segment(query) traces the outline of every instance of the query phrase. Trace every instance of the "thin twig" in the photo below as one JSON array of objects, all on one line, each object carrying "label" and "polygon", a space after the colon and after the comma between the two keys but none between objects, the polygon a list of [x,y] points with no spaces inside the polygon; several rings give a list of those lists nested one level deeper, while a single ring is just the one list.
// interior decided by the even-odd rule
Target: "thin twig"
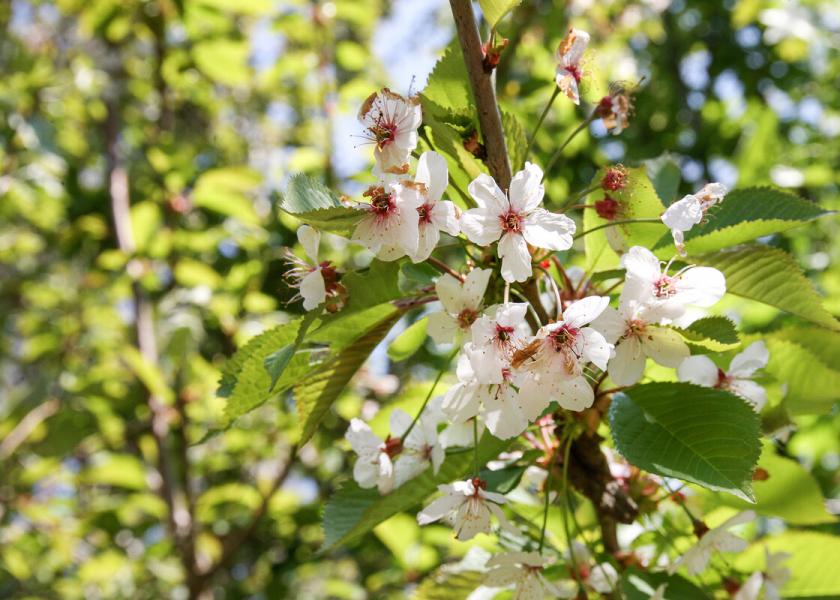
[{"label": "thin twig", "polygon": [[619,225],[638,223],[661,223],[660,218],[641,218],[637,219],[617,220],[601,224],[590,229],[576,234],[573,239],[577,239],[601,229]]},{"label": "thin twig", "polygon": [[529,157],[532,148],[537,135],[553,103],[559,94],[560,90],[559,86],[555,85],[551,96],[542,113],[541,114],[528,142],[524,156]]},{"label": "thin twig", "polygon": [[544,170],[543,179],[549,173],[561,155],[566,146],[572,141],[577,134],[587,127],[595,118],[595,111],[588,117],[572,132],[555,152],[549,160]]},{"label": "thin twig", "polygon": [[427,260],[431,265],[435,267],[442,272],[450,275],[462,282],[464,281],[464,276],[447,265],[442,261],[432,256],[428,256]]}]

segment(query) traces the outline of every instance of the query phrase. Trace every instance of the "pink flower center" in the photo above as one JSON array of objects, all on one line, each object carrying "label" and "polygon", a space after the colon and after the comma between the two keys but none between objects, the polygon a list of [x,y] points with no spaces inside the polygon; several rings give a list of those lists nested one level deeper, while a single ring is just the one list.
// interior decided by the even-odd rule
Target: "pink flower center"
[{"label": "pink flower center", "polygon": [[388,119],[381,113],[376,116],[375,123],[368,128],[372,139],[379,149],[382,149],[396,139],[397,129],[397,123],[392,119]]},{"label": "pink flower center", "polygon": [[521,233],[523,220],[521,216],[512,210],[507,213],[499,216],[499,218],[502,230],[507,233]]},{"label": "pink flower center", "polygon": [[611,221],[616,218],[621,208],[620,204],[614,199],[607,194],[603,199],[595,202],[594,206],[597,214],[602,218]]},{"label": "pink flower center", "polygon": [[668,298],[674,296],[677,292],[675,284],[675,279],[666,275],[663,275],[653,283],[654,289],[654,295],[658,298]]},{"label": "pink flower center", "polygon": [[402,441],[399,437],[394,437],[388,436],[380,448],[382,452],[386,453],[391,458],[401,453],[403,448]]},{"label": "pink flower center", "polygon": [[473,498],[480,498],[480,490],[485,489],[487,486],[486,482],[478,477],[475,477],[471,479],[474,489]]},{"label": "pink flower center", "polygon": [[422,224],[431,224],[431,213],[433,206],[427,203],[420,206],[417,209],[419,216],[419,222]]},{"label": "pink flower center", "polygon": [[570,350],[580,332],[578,328],[572,327],[565,324],[553,331],[548,335],[548,339],[556,352],[562,352]]},{"label": "pink flower center", "polygon": [[513,327],[503,326],[496,324],[496,338],[499,343],[503,346],[510,343],[514,329]]},{"label": "pink flower center", "polygon": [[582,74],[578,65],[570,65],[566,67],[566,71],[571,74],[575,81],[579,83],[581,79]]},{"label": "pink flower center", "polygon": [[647,327],[647,323],[639,319],[632,319],[627,323],[627,327],[624,336],[627,337],[638,337],[644,333]]},{"label": "pink flower center", "polygon": [[731,378],[721,368],[717,368],[717,381],[715,387],[719,389],[728,389],[731,382]]},{"label": "pink flower center", "polygon": [[457,317],[457,321],[459,325],[462,329],[468,329],[477,318],[478,314],[474,309],[466,308],[459,313]]},{"label": "pink flower center", "polygon": [[383,218],[394,212],[396,204],[392,194],[383,192],[373,196],[371,203],[372,210],[378,217]]}]

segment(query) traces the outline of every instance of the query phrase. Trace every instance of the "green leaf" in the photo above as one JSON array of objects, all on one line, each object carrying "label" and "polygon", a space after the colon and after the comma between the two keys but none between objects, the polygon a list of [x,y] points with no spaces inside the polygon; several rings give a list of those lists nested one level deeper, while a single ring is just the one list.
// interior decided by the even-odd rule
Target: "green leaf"
[{"label": "green leaf", "polygon": [[515,172],[522,169],[527,158],[526,154],[527,146],[527,138],[521,124],[514,114],[507,112],[502,112],[501,116],[503,129],[505,137],[512,171]]},{"label": "green leaf", "polygon": [[485,19],[491,28],[495,28],[500,20],[515,7],[520,4],[522,0],[479,0],[479,4]]},{"label": "green leaf", "polygon": [[670,575],[664,572],[656,572],[644,571],[633,567],[622,573],[620,584],[622,596],[625,600],[649,600],[659,586],[665,584],[665,598],[671,598],[683,600],[708,600],[709,596],[687,579],[679,575]]},{"label": "green leaf", "polygon": [[745,572],[761,570],[765,568],[765,548],[774,553],[782,551],[791,555],[784,565],[791,570],[791,577],[781,590],[782,598],[837,598],[840,594],[840,579],[837,575],[837,567],[840,563],[840,536],[808,531],[787,531],[780,534],[760,540],[735,559],[735,567]]},{"label": "green leaf", "polygon": [[301,429],[300,445],[305,444],[312,436],[321,420],[334,402],[344,390],[351,378],[362,365],[373,350],[382,340],[396,321],[397,314],[386,319],[318,368],[317,372],[294,387],[293,392]]},{"label": "green leaf", "polygon": [[684,329],[674,327],[690,344],[712,352],[722,352],[736,348],[741,344],[735,324],[728,318],[721,316],[711,316],[696,320]]},{"label": "green leaf", "polygon": [[486,482],[488,490],[502,494],[506,494],[516,488],[529,465],[513,465],[494,470],[484,469],[480,472],[480,478]]},{"label": "green leaf", "polygon": [[266,368],[266,359],[277,350],[294,343],[304,322],[304,318],[300,318],[269,330],[251,340],[241,349],[234,356],[224,368],[220,384],[219,395],[228,397],[225,412],[228,419],[232,421],[259,406],[272,397],[287,389],[309,371],[313,367],[309,352],[294,353],[277,380],[272,383],[272,376]]},{"label": "green leaf", "polygon": [[792,415],[813,414],[824,414],[830,411],[836,401],[840,399],[840,370],[833,368],[837,362],[827,364],[798,340],[792,341],[775,333],[762,337],[767,345],[770,357],[765,371],[787,387],[783,404],[786,410]]},{"label": "green leaf", "polygon": [[[814,203],[802,200],[788,193],[765,187],[756,187],[731,191],[718,206],[711,209],[702,223],[692,228],[685,236],[687,252],[691,255],[718,250],[729,247],[767,235],[787,230],[830,213]],[[670,245],[670,240],[660,242],[657,247]]]},{"label": "green leaf", "polygon": [[813,525],[836,522],[836,518],[826,510],[822,492],[815,478],[802,466],[794,460],[779,456],[771,442],[765,442],[758,466],[767,471],[769,478],[763,481],[754,481],[753,486],[756,502],[754,506],[728,495],[717,495],[716,499],[719,503],[741,509],[751,508],[761,515],[779,517],[793,525]]},{"label": "green leaf", "polygon": [[472,201],[462,194],[467,194],[468,184],[479,174],[486,171],[484,165],[464,147],[464,142],[459,131],[451,125],[427,111],[424,117],[424,123],[433,147],[437,151],[446,159],[450,178],[450,185],[448,189],[448,197],[464,208]]},{"label": "green leaf", "polygon": [[483,582],[486,574],[475,570],[466,570],[454,572],[447,571],[445,566],[425,578],[415,592],[412,600],[467,600]]},{"label": "green leaf", "polygon": [[245,86],[251,82],[252,74],[248,64],[248,60],[250,52],[248,41],[219,38],[199,41],[192,48],[192,55],[197,67],[210,79],[221,84],[232,86]]},{"label": "green leaf", "polygon": [[292,213],[298,219],[316,229],[345,237],[351,237],[359,221],[364,215],[364,211],[347,207],[336,207],[311,211],[300,213]]},{"label": "green leaf", "polygon": [[660,201],[666,207],[678,199],[677,196],[681,179],[681,170],[679,166],[670,154],[664,154],[656,158],[645,161],[649,177]]},{"label": "green leaf", "polygon": [[399,362],[408,359],[418,351],[423,345],[427,337],[428,318],[425,317],[418,320],[406,329],[391,343],[386,353],[392,361]]},{"label": "green leaf", "polygon": [[727,392],[686,383],[651,383],[632,387],[614,397],[609,414],[611,430],[616,447],[627,460],[638,467],[660,475],[679,478],[718,491],[725,491],[749,501],[753,500],[750,485],[752,471],[760,454],[759,417],[743,399]]},{"label": "green leaf", "polygon": [[295,215],[317,210],[344,207],[340,201],[331,190],[316,180],[304,174],[295,174],[290,179],[282,196],[281,207],[285,210]]},{"label": "green leaf", "polygon": [[[380,496],[376,489],[361,489],[355,482],[349,481],[329,499],[325,508],[323,525],[326,534],[322,552],[355,540],[392,515],[415,508],[437,489],[438,485],[462,479],[469,474],[473,466],[473,451],[449,454],[436,477],[431,468],[386,496]],[[494,458],[509,445],[510,441],[499,440],[486,432],[479,441],[479,462],[483,464]]]},{"label": "green leaf", "polygon": [[455,39],[447,47],[430,74],[425,88],[421,93],[421,98],[424,110],[424,123],[429,112],[439,116],[447,113],[474,114],[472,95],[468,84],[469,80],[459,41]]},{"label": "green leaf", "polygon": [[767,304],[831,329],[840,330],[840,322],[825,310],[821,300],[810,282],[790,255],[781,250],[761,245],[747,245],[697,257],[692,262],[716,268],[722,272],[726,280],[727,292]]},{"label": "green leaf", "polygon": [[274,389],[277,381],[283,372],[293,356],[296,348],[295,344],[289,344],[282,347],[265,358],[264,363],[265,368],[268,372],[271,378],[270,392]]},{"label": "green leaf", "polygon": [[342,277],[342,282],[348,293],[348,304],[341,312],[346,313],[367,309],[387,301],[399,299],[403,296],[399,288],[399,262],[386,262],[374,259],[367,270],[363,272],[354,272],[348,273]]}]

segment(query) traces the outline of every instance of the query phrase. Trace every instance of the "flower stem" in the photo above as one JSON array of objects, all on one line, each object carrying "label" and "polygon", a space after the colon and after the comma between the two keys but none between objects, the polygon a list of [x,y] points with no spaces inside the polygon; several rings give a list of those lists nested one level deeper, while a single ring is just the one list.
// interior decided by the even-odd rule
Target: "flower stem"
[{"label": "flower stem", "polygon": [[562,152],[575,136],[588,126],[595,118],[595,112],[593,111],[566,139],[558,149],[557,149],[548,162],[544,171],[543,179],[552,168],[560,157]]},{"label": "flower stem", "polygon": [[561,211],[569,210],[577,208],[594,208],[594,205],[586,205],[576,204],[591,193],[601,189],[601,185],[599,184],[585,189],[574,196],[561,206],[558,210]]},{"label": "flower stem", "polygon": [[638,219],[617,220],[601,224],[590,229],[579,233],[574,236],[575,240],[601,229],[619,225],[637,223],[661,223],[660,218],[640,218]]},{"label": "flower stem", "polygon": [[407,430],[406,430],[402,436],[403,440],[407,439],[408,436],[421,416],[434,392],[434,391],[443,375],[448,369],[449,365],[454,357],[457,353],[459,348],[457,346],[447,359],[445,363],[441,368],[438,373],[422,404],[420,409]]},{"label": "flower stem", "polygon": [[527,158],[529,156],[537,134],[541,127],[543,122],[560,91],[559,87],[555,85],[553,92],[541,115],[540,116],[528,142],[524,156]]},{"label": "flower stem", "polygon": [[442,261],[432,256],[428,256],[427,260],[431,265],[435,267],[442,272],[450,275],[462,282],[464,281],[464,276],[459,273],[447,265]]}]

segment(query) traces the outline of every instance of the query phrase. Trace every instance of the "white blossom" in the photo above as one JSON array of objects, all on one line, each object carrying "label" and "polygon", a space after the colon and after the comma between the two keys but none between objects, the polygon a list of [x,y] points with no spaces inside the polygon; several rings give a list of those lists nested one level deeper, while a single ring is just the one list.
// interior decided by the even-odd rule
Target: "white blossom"
[{"label": "white blossom", "polygon": [[791,571],[783,564],[791,557],[788,552],[770,553],[765,545],[766,566],[764,570],[753,573],[745,582],[734,596],[732,600],[759,600],[763,588],[763,600],[781,600],[781,589],[791,577]]},{"label": "white blossom", "polygon": [[640,246],[634,246],[621,258],[621,264],[626,270],[625,281],[621,296],[623,302],[634,302],[645,307],[650,320],[658,322],[668,319],[672,320],[682,316],[689,305],[708,307],[719,301],[726,291],[725,279],[722,273],[715,268],[689,266],[672,275],[667,274],[668,266],[663,270],[660,262],[650,250]]},{"label": "white blossom", "polygon": [[684,234],[695,225],[701,222],[710,208],[722,200],[727,192],[726,187],[719,183],[709,183],[696,193],[687,195],[670,205],[662,215],[661,220],[671,231],[676,248],[681,255],[685,255]]},{"label": "white blossom", "polygon": [[530,334],[530,329],[525,319],[528,305],[524,303],[508,303],[496,306],[490,315],[482,315],[471,326],[471,342],[464,344],[464,352],[469,358],[475,377],[479,383],[492,384],[499,384],[504,381],[503,370],[509,367],[513,353],[524,345],[526,337]]},{"label": "white blossom", "polygon": [[633,385],[640,380],[644,371],[646,359],[650,358],[661,365],[671,368],[677,368],[690,354],[689,348],[680,334],[669,328],[658,326],[648,318],[646,307],[626,298],[621,299],[618,310],[609,307],[592,323],[592,327],[602,333],[607,341],[615,345],[615,351],[609,362],[607,370],[614,383],[620,386]]},{"label": "white blossom", "polygon": [[695,545],[682,555],[678,560],[671,564],[668,570],[671,574],[675,573],[680,566],[685,565],[689,575],[696,576],[703,572],[707,567],[713,552],[741,552],[748,547],[748,543],[741,538],[734,535],[727,530],[731,527],[749,522],[755,519],[757,514],[753,511],[749,510],[739,513],[719,526],[705,532]]},{"label": "white blossom", "polygon": [[503,504],[507,501],[503,495],[493,492],[486,491],[486,483],[478,478],[473,478],[447,485],[441,485],[437,487],[444,495],[428,504],[417,516],[418,524],[423,525],[443,519],[451,515],[452,524],[458,540],[465,541],[469,540],[479,533],[491,533],[491,515],[496,517],[501,527],[513,533],[518,533],[505,516],[499,505]]},{"label": "white blossom", "polygon": [[378,487],[380,494],[387,494],[393,489],[395,480],[390,445],[373,433],[368,425],[357,417],[350,421],[350,426],[345,436],[354,451],[358,456],[353,472],[354,479],[360,487],[366,488]]},{"label": "white blossom", "polygon": [[589,361],[604,371],[607,367],[613,346],[594,328],[586,326],[601,314],[609,302],[609,297],[592,296],[574,302],[564,311],[562,320],[542,327],[530,345],[515,357],[512,367],[523,370],[522,383],[519,393],[522,405],[528,418],[533,421],[545,410],[552,400],[556,400],[565,409],[579,411],[589,407],[594,401],[594,392],[582,372],[582,365]]},{"label": "white blossom", "polygon": [[376,162],[376,172],[383,174],[403,174],[407,172],[409,156],[416,147],[418,139],[417,131],[422,121],[422,111],[417,97],[405,98],[385,88],[368,97],[360,110],[358,117],[364,128],[364,137],[374,144],[374,155]]},{"label": "white blossom", "polygon": [[767,365],[769,358],[769,352],[763,341],[756,341],[748,346],[745,350],[733,358],[727,371],[720,369],[709,357],[702,355],[688,357],[680,364],[677,373],[680,380],[703,386],[727,390],[742,397],[750,403],[756,411],[760,412],[766,403],[767,397],[765,389],[752,380],[756,372]]},{"label": "white blossom", "polygon": [[489,175],[481,174],[469,184],[469,192],[479,207],[463,212],[461,219],[461,230],[473,242],[484,247],[498,241],[498,254],[502,261],[501,274],[507,282],[524,281],[532,275],[531,257],[528,246],[558,251],[572,247],[575,222],[563,215],[555,214],[540,207],[544,194],[544,188],[541,183],[543,172],[537,165],[526,162],[524,170],[518,172],[512,179],[508,195],[503,192]]},{"label": "white blossom", "polygon": [[436,292],[444,310],[430,314],[428,318],[428,333],[436,343],[443,344],[452,342],[459,331],[468,334],[473,323],[479,316],[487,286],[492,273],[490,269],[477,269],[472,270],[462,282],[451,275],[445,274],[439,277],[435,285]]},{"label": "white blossom", "polygon": [[566,36],[561,42],[557,50],[557,64],[555,80],[562,92],[576,104],[580,103],[579,90],[579,85],[583,74],[581,60],[590,40],[590,35],[586,32],[571,27]]},{"label": "white blossom", "polygon": [[547,594],[556,597],[569,597],[543,576],[543,568],[553,561],[535,552],[509,552],[496,555],[489,560],[486,564],[489,570],[484,579],[484,585],[491,587],[505,587],[514,586],[513,600],[543,600]]},{"label": "white blossom", "polygon": [[450,201],[440,200],[448,185],[448,170],[446,160],[438,153],[430,151],[422,154],[419,159],[414,182],[420,189],[423,202],[417,209],[418,215],[419,236],[417,250],[409,254],[412,261],[416,263],[426,260],[438,244],[441,230],[455,237],[460,231],[457,207]]},{"label": "white blossom", "polygon": [[382,260],[395,260],[405,255],[417,252],[419,240],[419,223],[417,210],[423,203],[423,198],[416,186],[391,182],[382,187],[371,188],[368,193],[371,198],[370,204],[363,204],[362,209],[367,213],[356,226],[352,240],[364,245],[373,252]]},{"label": "white blossom", "polygon": [[297,232],[298,239],[309,261],[302,260],[287,250],[286,256],[296,266],[286,274],[294,283],[293,285],[299,289],[299,294],[303,301],[303,308],[308,311],[315,309],[326,301],[328,290],[328,278],[331,286],[335,286],[336,278],[335,268],[327,262],[319,263],[318,258],[318,252],[320,241],[320,232],[308,225],[301,225]]},{"label": "white blossom", "polygon": [[529,421],[520,403],[520,399],[513,380],[514,375],[509,368],[502,369],[500,384],[483,384],[476,379],[468,355],[460,354],[456,370],[459,382],[451,387],[445,394],[442,409],[445,415],[455,424],[464,423],[473,418],[482,417],[484,422],[493,435],[501,439],[509,439],[522,433],[527,427]]}]

